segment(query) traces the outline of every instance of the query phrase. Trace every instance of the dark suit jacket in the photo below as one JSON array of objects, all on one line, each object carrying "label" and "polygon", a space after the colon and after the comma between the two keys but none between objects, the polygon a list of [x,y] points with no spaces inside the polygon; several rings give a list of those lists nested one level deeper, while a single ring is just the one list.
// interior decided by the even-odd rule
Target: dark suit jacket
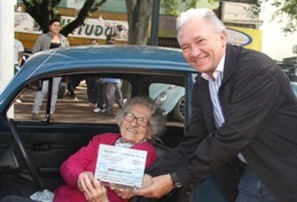
[{"label": "dark suit jacket", "polygon": [[[250,168],[254,171],[277,198],[281,202],[297,201],[297,100],[289,84],[289,80],[273,60],[261,53],[235,46],[229,45],[227,47],[222,85],[219,90],[219,97],[225,119],[225,123],[218,129],[215,128],[212,110],[212,104],[209,93],[208,82],[198,75],[193,91],[192,104],[193,111],[191,121],[183,140],[179,147],[166,154],[149,173],[153,175],[163,174],[175,171],[180,179],[183,185],[195,184],[228,164],[240,153],[245,157]],[[229,174],[231,179],[233,174]]]}]

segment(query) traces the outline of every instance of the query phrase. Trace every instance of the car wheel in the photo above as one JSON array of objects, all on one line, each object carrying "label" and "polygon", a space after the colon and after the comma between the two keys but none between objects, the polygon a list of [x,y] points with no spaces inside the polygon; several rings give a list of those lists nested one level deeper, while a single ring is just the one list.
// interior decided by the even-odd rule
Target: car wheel
[{"label": "car wheel", "polygon": [[173,119],[180,122],[184,122],[185,116],[185,96],[182,96],[179,101],[178,101],[176,105],[171,113]]}]

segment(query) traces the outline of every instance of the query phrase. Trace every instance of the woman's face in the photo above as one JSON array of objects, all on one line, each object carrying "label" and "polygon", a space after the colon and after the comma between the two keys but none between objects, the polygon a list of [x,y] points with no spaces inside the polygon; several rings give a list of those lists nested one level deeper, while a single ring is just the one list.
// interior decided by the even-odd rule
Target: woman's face
[{"label": "woman's face", "polygon": [[124,142],[128,142],[134,144],[135,144],[139,143],[145,139],[150,139],[151,137],[151,126],[149,122],[150,122],[151,116],[151,111],[147,106],[140,104],[136,104],[130,108],[129,112],[126,113],[120,127],[121,135],[123,143]]},{"label": "woman's face", "polygon": [[55,22],[50,25],[49,26],[49,30],[54,34],[58,34],[60,32],[61,28],[61,26],[59,22]]}]

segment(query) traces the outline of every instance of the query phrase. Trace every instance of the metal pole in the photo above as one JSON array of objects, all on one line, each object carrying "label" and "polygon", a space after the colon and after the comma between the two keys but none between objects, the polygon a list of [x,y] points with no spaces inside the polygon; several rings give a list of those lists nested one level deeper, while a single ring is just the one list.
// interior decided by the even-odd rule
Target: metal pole
[{"label": "metal pole", "polygon": [[158,39],[159,23],[159,14],[160,4],[160,0],[153,0],[152,16],[151,25],[150,41],[150,45],[157,46],[158,46]]},{"label": "metal pole", "polygon": [[16,0],[0,0],[0,94],[4,88],[11,79],[13,77],[14,71],[14,7],[16,4]]}]

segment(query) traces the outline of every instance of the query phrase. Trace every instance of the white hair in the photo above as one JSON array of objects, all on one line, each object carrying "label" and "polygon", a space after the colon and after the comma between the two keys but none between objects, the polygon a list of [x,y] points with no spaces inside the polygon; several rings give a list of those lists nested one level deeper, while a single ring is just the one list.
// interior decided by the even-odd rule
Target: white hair
[{"label": "white hair", "polygon": [[177,36],[178,41],[179,39],[180,31],[183,25],[188,22],[195,19],[196,20],[200,20],[202,19],[208,22],[210,26],[214,27],[213,28],[213,31],[216,33],[226,32],[226,29],[222,21],[216,16],[214,12],[209,9],[205,8],[191,8],[184,12],[180,13],[179,17],[178,17],[176,22]]}]

